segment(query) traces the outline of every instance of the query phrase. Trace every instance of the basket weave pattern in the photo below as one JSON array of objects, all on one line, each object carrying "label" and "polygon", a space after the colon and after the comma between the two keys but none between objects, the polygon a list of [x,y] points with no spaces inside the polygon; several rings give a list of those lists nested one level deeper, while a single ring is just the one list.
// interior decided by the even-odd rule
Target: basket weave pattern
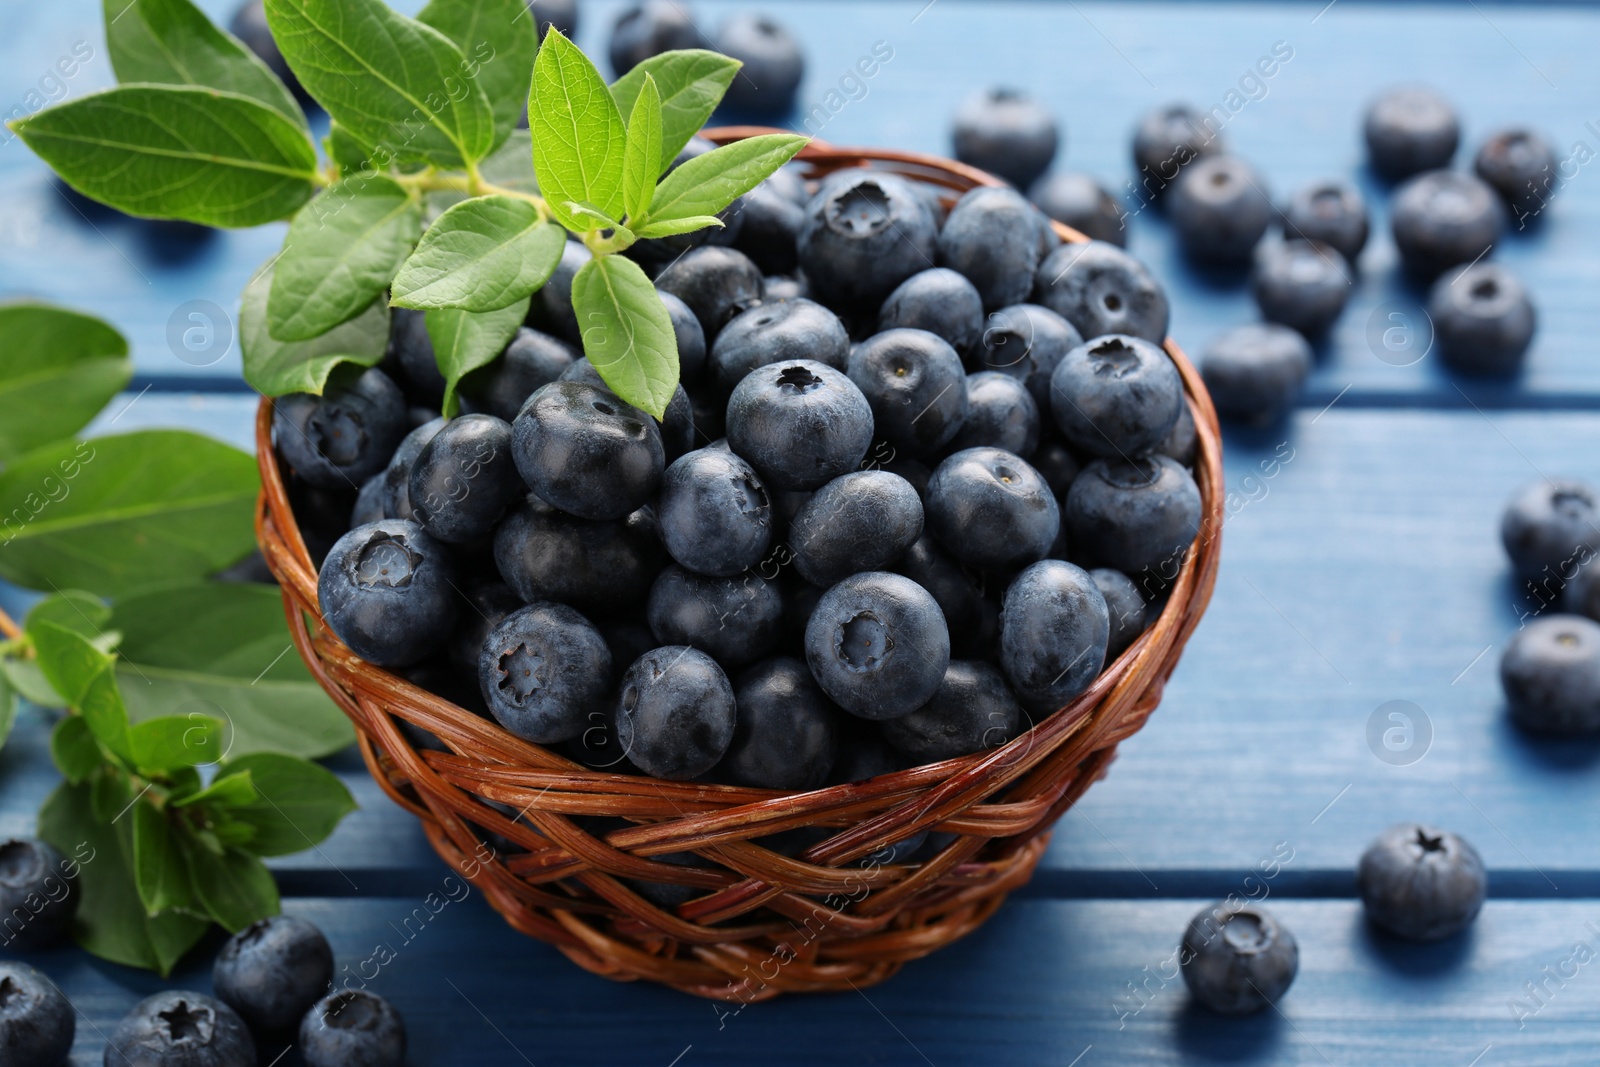
[{"label": "basket weave pattern", "polygon": [[[1120,742],[1143,727],[1212,593],[1220,547],[1223,487],[1217,417],[1194,368],[1170,340],[1166,346],[1182,376],[1199,435],[1195,473],[1203,503],[1201,535],[1191,547],[1159,619],[1078,698],[999,749],[801,794],[654,779],[587,769],[359,659],[324,625],[317,607],[317,575],[291,511],[271,441],[272,401],[262,399],[256,425],[262,485],[256,532],[266,561],[281,583],[292,638],[313,675],[354,722],[369,771],[393,800],[419,818],[440,857],[471,881],[514,928],[553,944],[584,969],[618,980],[646,978],[704,997],[748,1004],[789,991],[826,991],[868,986],[978,927],[1034,870],[1056,821],[1104,771]],[[815,175],[861,165],[885,168],[956,193],[996,180],[973,168],[927,156],[813,145],[799,157]],[[926,828],[958,836],[922,863],[859,867],[852,862]],[[753,841],[800,826],[834,827],[839,831],[793,859]],[[624,878],[692,886],[697,896],[675,910],[664,910],[634,892]],[[439,736],[450,751],[418,750],[397,727],[398,718]],[[615,816],[635,825],[594,836],[572,817]],[[686,867],[653,857],[693,851],[714,867]],[[722,143],[760,131],[733,127],[708,134]],[[484,800],[524,813],[515,822]],[[1066,241],[1083,237],[1058,225]]]}]

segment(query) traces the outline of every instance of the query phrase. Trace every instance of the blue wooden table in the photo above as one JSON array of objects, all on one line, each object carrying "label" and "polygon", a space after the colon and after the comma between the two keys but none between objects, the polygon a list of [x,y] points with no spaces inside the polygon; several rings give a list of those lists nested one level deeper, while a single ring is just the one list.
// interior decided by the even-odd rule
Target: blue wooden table
[{"label": "blue wooden table", "polygon": [[[1600,9],[1577,5],[1309,3],[1171,4],[696,0],[693,11],[709,27],[734,8],[768,7],[805,41],[807,131],[833,141],[946,152],[946,121],[962,95],[989,82],[1016,83],[1046,99],[1066,127],[1062,166],[1094,172],[1115,189],[1128,179],[1127,134],[1140,111],[1169,99],[1239,104],[1224,134],[1282,192],[1322,176],[1351,176],[1373,197],[1375,230],[1350,307],[1327,344],[1299,411],[1279,430],[1227,438],[1232,507],[1217,595],[1151,723],[1061,826],[1035,880],[978,933],[875,989],[729,1009],[648,985],[617,985],[579,971],[552,949],[511,932],[474,893],[420,922],[422,898],[455,885],[414,822],[383,798],[352,754],[331,760],[363,805],[321,850],[275,862],[287,908],[327,930],[340,961],[404,1011],[416,1064],[1052,1064],[1172,1063],[1533,1065],[1594,1063],[1600,1016],[1600,744],[1534,742],[1509,726],[1495,674],[1500,650],[1534,603],[1518,593],[1497,542],[1498,511],[1514,488],[1540,477],[1600,478],[1600,62]],[[1440,86],[1463,110],[1467,152],[1499,124],[1531,122],[1563,157],[1562,187],[1538,228],[1512,235],[1495,254],[1529,284],[1541,323],[1526,373],[1514,385],[1478,386],[1450,377],[1432,354],[1393,354],[1377,339],[1397,314],[1422,331],[1418,292],[1397,279],[1383,191],[1362,169],[1358,116],[1379,87],[1416,79]],[[80,216],[19,143],[0,146],[0,296],[31,295],[97,311],[130,335],[139,372],[118,427],[183,424],[250,447],[254,402],[239,379],[238,347],[199,355],[168,345],[168,322],[199,300],[230,311],[249,272],[281,242],[281,227],[188,240],[146,225]],[[1372,835],[1402,817],[1431,819],[1473,840],[1491,867],[1490,901],[1471,932],[1440,947],[1401,946],[1368,933],[1354,895],[1353,864]],[[1192,1008],[1171,963],[1182,926],[1201,902],[1232,892],[1263,895],[1300,940],[1302,971],[1279,1011],[1228,1021]],[[0,108],[29,108],[57,87],[46,75],[80,41],[95,55],[64,90],[75,95],[111,82],[95,0],[0,4]],[[1174,300],[1173,335],[1191,351],[1254,312],[1238,280],[1199,276],[1182,263],[1158,215],[1133,218],[1131,248],[1160,272]],[[99,1064],[105,1030],[162,981],[64,949],[38,957],[80,1010],[74,1064]],[[0,756],[0,835],[30,833],[37,802],[53,785],[43,716],[28,711]],[[1377,708],[1398,699],[1425,728],[1405,759],[1379,759],[1367,731]],[[620,4],[588,1],[579,40],[595,50]],[[1240,81],[1280,41],[1294,53],[1270,81]],[[202,949],[172,979],[180,986],[209,989],[209,954]],[[880,41],[894,53],[872,80],[853,81],[850,69]],[[1274,857],[1276,877],[1245,881]],[[212,15],[225,15],[232,0],[205,0]]]}]

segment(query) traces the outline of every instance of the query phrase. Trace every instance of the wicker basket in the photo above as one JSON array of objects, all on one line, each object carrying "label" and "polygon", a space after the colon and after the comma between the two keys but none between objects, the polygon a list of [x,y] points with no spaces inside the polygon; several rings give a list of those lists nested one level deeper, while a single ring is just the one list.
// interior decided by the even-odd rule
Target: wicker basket
[{"label": "wicker basket", "polygon": [[[799,795],[592,771],[360,660],[326,628],[317,609],[317,576],[291,511],[271,441],[272,401],[263,399],[257,420],[257,452],[263,484],[256,523],[260,547],[281,584],[294,644],[320,683],[353,720],[369,770],[394,801],[418,817],[438,854],[473,883],[514,928],[553,944],[586,970],[618,980],[646,978],[704,997],[750,1003],[788,991],[827,991],[868,986],[976,928],[1031,876],[1057,819],[1105,771],[1119,742],[1144,725],[1212,593],[1218,557],[1223,493],[1219,434],[1214,410],[1194,368],[1170,341],[1165,345],[1181,373],[1199,432],[1195,474],[1204,504],[1202,527],[1157,621],[1078,698],[1002,748]],[[811,145],[799,158],[815,175],[850,166],[882,167],[955,193],[998,181],[975,169],[927,155]],[[860,867],[851,862],[926,828],[955,836],[923,863]],[[803,825],[839,830],[794,859],[752,841]],[[693,887],[698,895],[670,912],[632,891],[625,878]],[[398,728],[397,718],[437,735],[450,751],[418,750]],[[574,816],[609,816],[634,824],[594,836]],[[692,850],[714,867],[688,867],[652,858]],[[762,131],[730,127],[707,134],[722,143]],[[487,800],[525,813],[515,822]],[[1085,238],[1058,226],[1064,240]]]}]

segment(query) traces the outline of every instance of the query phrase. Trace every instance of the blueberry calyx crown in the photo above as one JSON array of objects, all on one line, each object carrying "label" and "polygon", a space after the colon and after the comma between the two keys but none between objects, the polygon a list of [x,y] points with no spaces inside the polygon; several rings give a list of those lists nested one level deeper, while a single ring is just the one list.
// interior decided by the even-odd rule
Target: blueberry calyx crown
[{"label": "blueberry calyx crown", "polygon": [[856,614],[839,626],[835,638],[835,646],[842,661],[851,670],[864,672],[877,669],[893,652],[896,644],[891,630],[874,612],[864,611]]},{"label": "blueberry calyx crown", "polygon": [[158,1017],[165,1025],[165,1030],[161,1032],[168,1045],[180,1046],[191,1044],[205,1046],[211,1043],[214,1026],[214,1013],[203,1005],[191,1007],[187,1001],[180,999],[173,1008],[159,1012]]},{"label": "blueberry calyx crown", "polygon": [[860,183],[832,201],[828,206],[827,222],[834,230],[853,236],[865,236],[879,232],[890,225],[888,196],[878,184],[869,180]]},{"label": "blueberry calyx crown", "polygon": [[379,533],[355,556],[354,575],[357,582],[364,587],[381,586],[398,589],[409,586],[416,569],[422,561],[422,556],[407,546],[401,538],[385,533]]},{"label": "blueberry calyx crown", "polygon": [[307,434],[310,442],[323,457],[336,466],[347,466],[355,462],[366,451],[368,436],[362,415],[337,404],[327,404],[310,416],[307,422]]},{"label": "blueberry calyx crown", "polygon": [[542,653],[524,642],[502,655],[499,660],[499,667],[502,677],[498,684],[499,691],[509,694],[512,703],[519,707],[536,691],[544,686],[543,672],[545,665],[545,658]]},{"label": "blueberry calyx crown", "polygon": [[1091,347],[1090,352],[1094,374],[1099,377],[1110,377],[1119,379],[1137,368],[1139,362],[1137,351],[1121,339],[1113,337]]}]

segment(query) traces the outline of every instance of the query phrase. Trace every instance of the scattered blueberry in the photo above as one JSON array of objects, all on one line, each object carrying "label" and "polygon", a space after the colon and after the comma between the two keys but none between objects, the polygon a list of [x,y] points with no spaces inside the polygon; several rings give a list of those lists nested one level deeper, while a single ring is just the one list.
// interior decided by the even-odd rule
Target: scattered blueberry
[{"label": "scattered blueberry", "polygon": [[713,345],[720,330],[737,315],[761,303],[763,291],[763,277],[760,269],[746,255],[731,248],[709,245],[692,249],[666,267],[655,279],[657,288],[680,299],[694,314],[701,326],[705,343]]},{"label": "scattered blueberry", "polygon": [[1328,180],[1302,187],[1295,192],[1284,209],[1282,223],[1285,239],[1295,238],[1319,242],[1334,248],[1353,266],[1369,235],[1369,222],[1367,206],[1359,191],[1350,183],[1340,180]]},{"label": "scattered blueberry", "polygon": [[402,1018],[387,1000],[366,989],[332,992],[317,1002],[302,1020],[299,1031],[299,1047],[308,1067],[403,1067],[406,1054],[406,1033]]},{"label": "scattered blueberry", "polygon": [[772,512],[766,488],[750,464],[731,452],[701,448],[682,457],[668,468],[662,480],[659,508],[661,536],[668,551],[679,564],[699,574],[724,577],[736,575],[759,562],[766,553],[772,536]]},{"label": "scattered blueberry", "polygon": [[986,308],[990,310],[1026,301],[1032,289],[1041,253],[1036,237],[1045,222],[1038,209],[1014,189],[978,186],[964,194],[954,205],[936,240],[941,264],[954,269],[974,283]]},{"label": "scattered blueberry", "polygon": [[1245,325],[1228,330],[1211,341],[1203,353],[1200,371],[1220,417],[1254,425],[1269,425],[1278,421],[1293,405],[1311,369],[1314,358],[1309,345],[1301,334],[1286,326],[1270,323]]},{"label": "scattered blueberry", "polygon": [[1588,485],[1570,479],[1536,481],[1523,488],[1507,505],[1501,523],[1501,541],[1515,569],[1521,577],[1532,580],[1553,577],[1563,581],[1579,566],[1600,552],[1600,496]]},{"label": "scattered blueberry", "polygon": [[1143,631],[1146,606],[1135,583],[1120,571],[1108,568],[1098,568],[1090,572],[1090,576],[1106,600],[1110,622],[1110,633],[1105,661],[1109,663],[1121,655]]},{"label": "scattered blueberry", "polygon": [[1060,529],[1059,505],[1042,476],[1018,456],[997,448],[973,448],[958,452],[943,461],[935,471],[927,489],[927,520],[929,529],[947,552],[962,562],[985,569],[1009,571],[1044,558]]},{"label": "scattered blueberry", "polygon": [[1182,169],[1199,159],[1222,153],[1225,147],[1219,130],[1212,130],[1210,117],[1185,104],[1162,105],[1144,115],[1136,128],[1132,144],[1132,151],[1140,188],[1145,199],[1159,199],[1178,177]]},{"label": "scattered blueberry", "polygon": [[1266,190],[1264,177],[1248,163],[1234,156],[1216,155],[1201,160],[1186,169],[1173,190],[1168,207],[1180,245],[1188,256],[1196,262],[1229,265],[1246,262],[1276,214]]},{"label": "scattered blueberry", "polygon": [[1043,560],[1023,570],[1007,589],[1001,606],[999,664],[1022,706],[1035,713],[1052,713],[1086,690],[1102,669],[1110,634],[1109,612],[1104,598],[1089,573],[1076,565],[1058,560]]},{"label": "scattered blueberry", "polygon": [[1421,278],[1431,278],[1455,265],[1473,262],[1486,255],[1500,237],[1505,224],[1505,209],[1496,193],[1486,183],[1470,175],[1444,170],[1427,172],[1412,179],[1397,191],[1393,203],[1391,220],[1394,239],[1405,267]]},{"label": "scattered blueberry", "polygon": [[932,457],[955,437],[966,416],[965,370],[953,348],[943,339],[924,330],[897,328],[874,335],[853,348],[848,359],[848,376],[863,393],[872,409],[877,436],[914,458]]},{"label": "scattered blueberry", "polygon": [[284,914],[256,921],[230,938],[218,953],[213,969],[213,982],[217,997],[234,1009],[253,1028],[269,1035],[294,1030],[311,1006],[324,995],[332,980],[334,967],[333,951],[321,931],[305,920]]},{"label": "scattered blueberry", "polygon": [[624,10],[613,25],[608,47],[609,60],[614,73],[619,77],[647,59],[671,50],[705,48],[707,43],[685,7],[674,0],[644,0]]},{"label": "scattered blueberry", "polygon": [[872,442],[874,423],[871,407],[859,388],[840,371],[812,360],[774,362],[752,372],[734,389],[727,408],[727,430],[730,445],[737,454],[749,460],[767,484],[778,490],[810,490],[858,467]]},{"label": "scattered blueberry", "polygon": [[1391,180],[1398,180],[1425,171],[1446,167],[1455,153],[1459,140],[1459,124],[1452,106],[1437,93],[1425,87],[1404,87],[1387,92],[1371,104],[1364,120],[1364,132],[1370,164],[1381,175]]},{"label": "scattered blueberry", "polygon": [[993,173],[1020,188],[1026,188],[1048,169],[1058,149],[1059,135],[1055,119],[1037,99],[1017,89],[998,87],[979,91],[967,97],[960,105],[954,117],[952,138],[955,156],[960,161]]},{"label": "scattered blueberry", "polygon": [[972,362],[976,369],[1000,372],[1020,380],[1025,384],[1042,417],[1051,410],[1050,383],[1054,370],[1064,356],[1083,342],[1081,335],[1066,319],[1050,309],[1037,304],[1023,303],[997,310],[988,317],[981,340]]},{"label": "scattered blueberry", "polygon": [[841,371],[845,368],[850,347],[849,335],[836,314],[809,299],[793,299],[751,308],[730,321],[717,337],[710,351],[710,368],[719,389],[725,394],[730,393],[754,370],[780,362],[811,359]]},{"label": "scattered blueberry", "polygon": [[1264,320],[1293,328],[1307,337],[1316,337],[1325,333],[1342,313],[1352,287],[1352,270],[1342,255],[1329,245],[1297,238],[1262,245],[1256,253],[1251,282],[1253,295]]},{"label": "scattered blueberry", "polygon": [[883,722],[880,728],[885,738],[893,747],[918,763],[938,762],[998,747],[1018,736],[1029,724],[1025,713],[998,670],[985,662],[951,660],[942,681],[930,701],[908,715]]},{"label": "scattered blueberry", "polygon": [[910,713],[930,700],[942,680],[949,661],[950,641],[944,617],[932,595],[902,575],[866,571],[845,579],[824,593],[808,623],[805,642],[807,663],[819,686],[840,706],[860,718],[882,720]]},{"label": "scattered blueberry", "polygon": [[752,572],[732,577],[704,577],[676,565],[662,569],[651,587],[646,615],[655,640],[651,645],[688,645],[707,653],[726,669],[737,669],[771,652],[780,638],[783,623],[784,601],[777,585]]},{"label": "scattered blueberry", "polygon": [[525,603],[550,599],[598,616],[612,616],[642,605],[654,576],[665,561],[654,511],[646,506],[620,520],[598,521],[575,518],[530,493],[497,527],[493,544],[494,559],[500,575]]},{"label": "scattered blueberry", "polygon": [[1030,199],[1049,217],[1076,230],[1092,240],[1105,241],[1121,247],[1126,247],[1127,237],[1125,214],[1117,200],[1091,176],[1076,172],[1061,172],[1040,179],[1029,192]]},{"label": "scattered blueberry", "polygon": [[788,541],[795,567],[806,580],[824,589],[857,572],[882,570],[899,557],[921,534],[924,520],[923,505],[915,489],[901,477],[881,470],[864,470],[842,475],[817,490],[795,515],[790,527]]},{"label": "scattered blueberry", "polygon": [[379,666],[402,666],[416,663],[439,650],[454,628],[458,607],[453,585],[455,569],[445,547],[414,523],[402,520],[386,520],[354,528],[337,541],[321,567],[318,584],[319,605],[324,619],[337,636],[360,657]]},{"label": "scattered blueberry", "polygon": [[586,618],[568,606],[540,601],[511,613],[490,632],[479,655],[478,674],[483,696],[496,720],[510,732],[533,743],[550,744],[578,736],[588,724],[588,713],[606,698],[614,667],[604,637]]},{"label": "scattered blueberry", "polygon": [[933,265],[936,252],[936,222],[922,195],[905,179],[883,172],[854,171],[834,175],[826,180],[806,208],[806,220],[799,237],[799,261],[810,284],[823,301],[834,307],[877,307],[902,281]]},{"label": "scattered blueberry", "polygon": [[1400,938],[1415,941],[1437,941],[1452,936],[1472,924],[1487,896],[1487,875],[1479,855],[1471,845],[1453,833],[1417,823],[1403,823],[1387,829],[1362,855],[1358,871],[1358,889],[1368,917],[1378,927]]},{"label": "scattered blueberry", "polygon": [[743,67],[728,88],[723,102],[731,109],[751,115],[782,116],[793,110],[797,90],[804,76],[805,64],[799,42],[787,28],[768,16],[754,13],[738,13],[726,20],[715,35],[714,46],[716,50],[743,63]]},{"label": "scattered blueberry", "polygon": [[419,453],[409,475],[409,496],[414,520],[431,536],[448,543],[464,543],[480,539],[491,532],[509,503],[521,495],[525,488],[512,455],[512,431],[510,425],[490,414],[461,415],[438,430]]},{"label": "scattered blueberry", "polygon": [[737,709],[732,741],[718,768],[718,777],[739,785],[780,790],[803,791],[818,788],[826,782],[834,764],[839,744],[839,712],[821,691],[802,660],[778,656],[750,667],[738,678],[734,691]]},{"label": "scattered blueberry", "polygon": [[1075,555],[1095,566],[1112,567],[1138,580],[1146,579],[1146,571],[1158,572],[1161,579],[1171,579],[1199,530],[1201,503],[1198,488],[1188,471],[1169,457],[1158,455],[1129,460],[1104,458],[1089,465],[1073,483],[1063,507],[1063,524]]},{"label": "scattered blueberry", "polygon": [[1536,328],[1536,312],[1524,286],[1507,268],[1490,262],[1480,262],[1449,272],[1438,279],[1430,292],[1427,311],[1432,322],[1441,358],[1452,368],[1470,374],[1505,376],[1519,370]]},{"label": "scattered blueberry", "polygon": [[616,720],[618,737],[632,762],[653,777],[684,780],[698,777],[712,769],[728,749],[733,737],[736,715],[734,693],[722,669],[705,653],[687,646],[666,646],[647,653],[630,666],[622,679]]},{"label": "scattered blueberry", "polygon": [[1073,326],[1084,339],[1116,333],[1129,334],[1158,344],[1165,340],[1170,312],[1165,292],[1144,265],[1117,246],[1101,241],[1064,244],[1044,259],[1035,277],[1035,301],[1058,314]]},{"label": "scattered blueberry", "polygon": [[932,268],[916,273],[896,287],[884,302],[879,312],[878,329],[911,328],[925,330],[943,338],[959,353],[965,354],[973,350],[982,335],[984,319],[982,299],[973,283],[957,271],[946,268]]},{"label": "scattered blueberry", "polygon": [[0,1060],[18,1067],[59,1067],[66,1062],[75,1036],[76,1012],[52,981],[28,965],[15,960],[0,960]]},{"label": "scattered blueberry", "polygon": [[0,943],[11,950],[34,951],[50,947],[63,939],[70,930],[78,907],[80,894],[71,883],[77,869],[56,848],[42,840],[13,838],[0,843],[0,932]]},{"label": "scattered blueberry", "polygon": [[159,992],[140,1001],[116,1024],[107,1041],[103,1061],[105,1067],[181,1065],[185,1067],[255,1067],[257,1061],[254,1043],[243,1020],[226,1004],[200,993],[177,990]]},{"label": "scattered blueberry", "polygon": [[1287,991],[1297,974],[1299,959],[1297,943],[1291,933],[1264,909],[1249,904],[1233,905],[1221,901],[1196,913],[1185,932],[1179,957],[1181,974],[1193,997],[1211,1010],[1226,1015],[1246,1015],[1276,1003]]},{"label": "scattered blueberry", "polygon": [[1558,159],[1548,141],[1537,132],[1524,128],[1512,128],[1497,132],[1486,141],[1475,158],[1474,169],[1478,176],[1496,190],[1517,215],[1520,223],[1525,216],[1536,215],[1543,207],[1557,181]]},{"label": "scattered blueberry", "polygon": [[1158,345],[1133,336],[1113,335],[1094,339],[1070,351],[1055,368],[1051,381],[1051,403],[1056,425],[1070,446],[1091,454],[1129,459],[1153,451],[1167,437],[1184,405],[1181,377],[1172,361]]},{"label": "scattered blueberry", "polygon": [[513,424],[513,454],[518,470],[529,487],[554,506],[585,519],[614,519],[623,517],[647,502],[660,484],[665,458],[660,433],[653,419],[601,388],[573,381],[559,381],[541,388],[529,399]]},{"label": "scattered blueberry", "polygon": [[577,356],[564,340],[522,326],[498,359],[488,367],[469,376],[462,383],[462,395],[473,402],[479,410],[509,423],[514,419],[529,396],[539,388],[558,379]]},{"label": "scattered blueberry", "polygon": [[1551,615],[1531,621],[1514,635],[1500,662],[1501,683],[1514,721],[1532,732],[1561,735],[1593,735],[1600,732],[1600,623],[1580,615]]},{"label": "scattered blueberry", "polygon": [[967,376],[968,414],[951,447],[959,450],[986,446],[1001,449],[1025,459],[1032,455],[1038,444],[1041,426],[1039,407],[1023,381],[1004,373],[985,371]]},{"label": "scattered blueberry", "polygon": [[320,488],[357,488],[369,477],[383,469],[408,429],[405,397],[389,377],[375,368],[362,371],[354,380],[343,386],[331,386],[320,397],[298,392],[275,400],[273,415],[274,437],[280,455],[308,485]]}]

